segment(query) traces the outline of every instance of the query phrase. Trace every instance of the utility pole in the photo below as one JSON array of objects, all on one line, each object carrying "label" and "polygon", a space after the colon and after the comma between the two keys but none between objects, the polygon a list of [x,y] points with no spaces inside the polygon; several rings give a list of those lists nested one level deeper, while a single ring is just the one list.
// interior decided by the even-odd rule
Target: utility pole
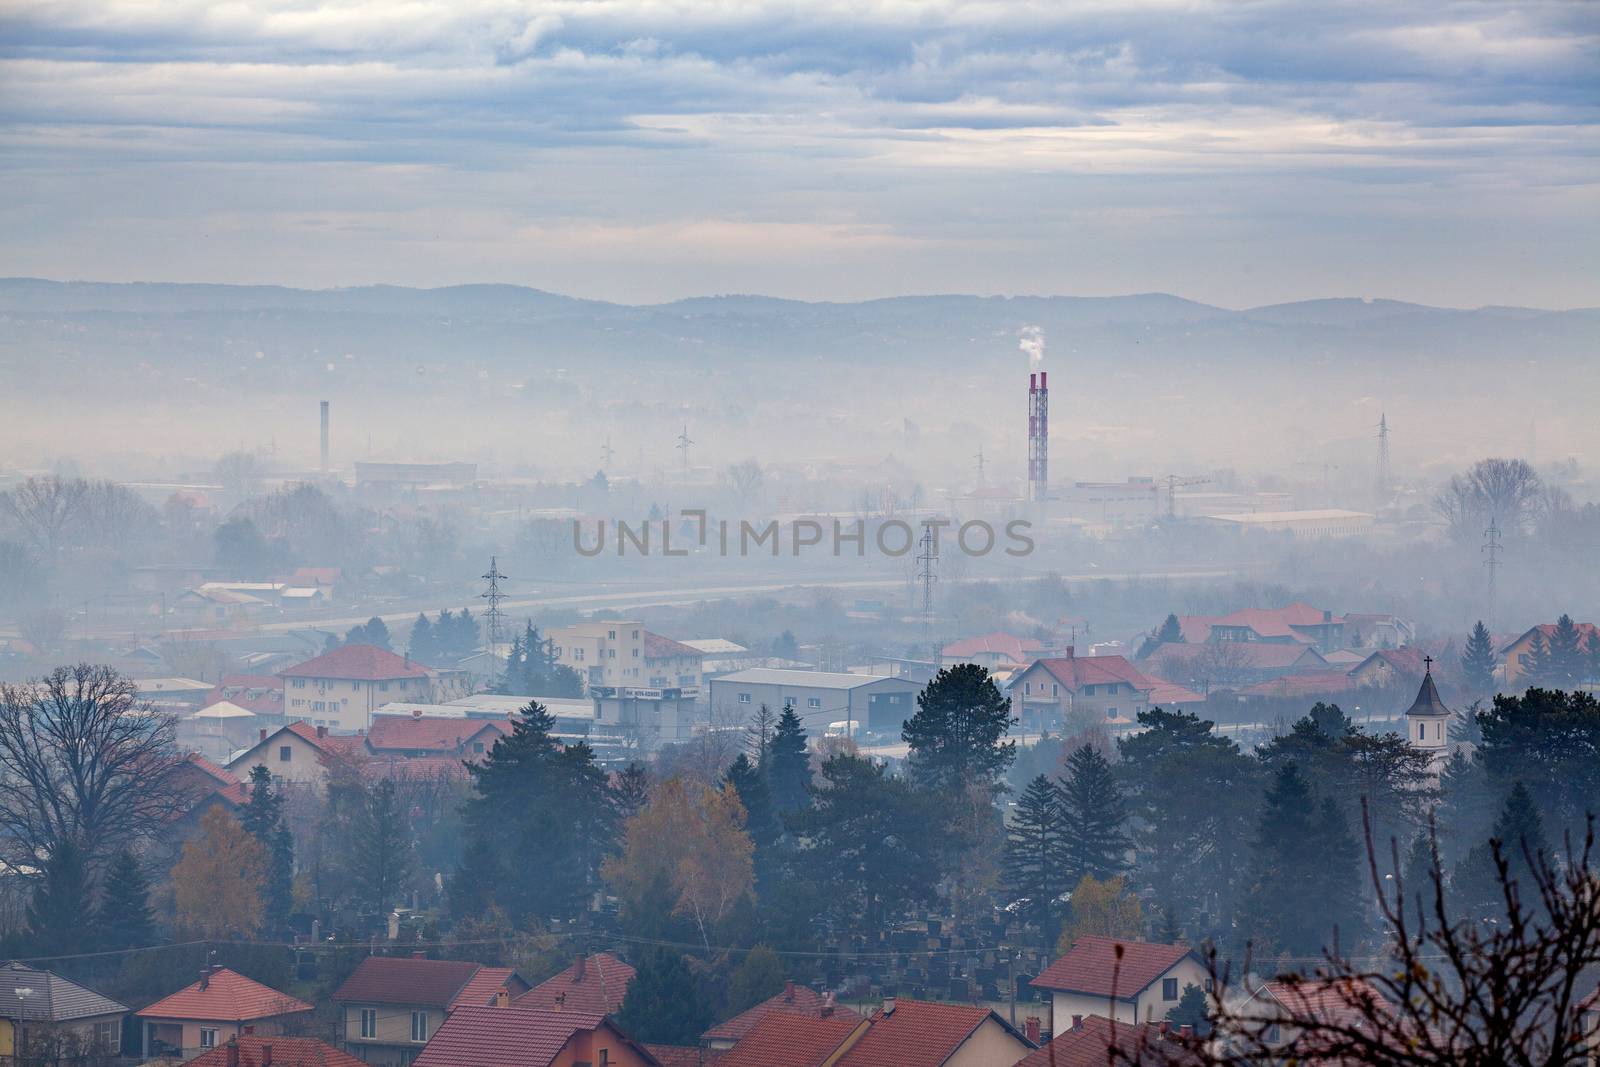
[{"label": "utility pole", "polygon": [[687,487],[689,480],[689,448],[694,443],[687,434],[687,426],[685,423],[675,446],[681,452],[682,464],[683,484]]},{"label": "utility pole", "polygon": [[1390,470],[1390,455],[1389,432],[1385,413],[1382,413],[1378,427],[1378,452],[1376,482],[1377,502],[1380,506],[1387,502],[1391,483]]},{"label": "utility pole", "polygon": [[1490,524],[1485,533],[1485,542],[1481,549],[1485,557],[1484,563],[1487,573],[1487,590],[1489,606],[1488,614],[1493,618],[1497,584],[1497,572],[1500,565],[1500,554],[1502,550],[1501,532],[1498,528],[1497,519],[1492,516]]},{"label": "utility pole", "polygon": [[977,471],[977,483],[980,488],[985,485],[985,462],[982,448],[980,444],[976,455]]},{"label": "utility pole", "polygon": [[924,531],[919,543],[920,552],[916,559],[918,566],[917,579],[922,587],[922,617],[925,641],[931,641],[931,631],[934,614],[934,587],[937,580],[936,571],[938,557],[937,546],[932,523],[924,523]]},{"label": "utility pole", "polygon": [[614,457],[615,453],[611,445],[611,440],[608,434],[603,444],[601,451],[601,467],[602,471],[609,471]]},{"label": "utility pole", "polygon": [[505,596],[500,587],[500,582],[509,578],[498,570],[496,557],[492,556],[489,571],[481,577],[488,583],[486,591],[479,596],[488,602],[488,608],[485,614],[491,665],[491,686],[496,685],[500,680],[498,653],[502,638],[503,613],[499,606]]}]

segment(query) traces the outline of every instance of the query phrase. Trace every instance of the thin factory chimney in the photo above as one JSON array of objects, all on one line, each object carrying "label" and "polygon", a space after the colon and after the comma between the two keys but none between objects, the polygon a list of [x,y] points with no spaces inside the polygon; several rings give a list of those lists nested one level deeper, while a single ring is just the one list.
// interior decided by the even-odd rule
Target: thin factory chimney
[{"label": "thin factory chimney", "polygon": [[329,401],[323,400],[320,404],[320,471],[326,475],[330,469],[330,406]]},{"label": "thin factory chimney", "polygon": [[1028,465],[1029,497],[1032,502],[1044,503],[1048,492],[1048,401],[1047,372],[1030,373],[1029,396],[1028,443]]}]

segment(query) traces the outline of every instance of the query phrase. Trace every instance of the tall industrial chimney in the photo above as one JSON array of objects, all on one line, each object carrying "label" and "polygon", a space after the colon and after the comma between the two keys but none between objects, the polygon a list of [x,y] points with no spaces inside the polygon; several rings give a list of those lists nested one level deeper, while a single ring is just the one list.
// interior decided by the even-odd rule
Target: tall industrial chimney
[{"label": "tall industrial chimney", "polygon": [[1036,503],[1042,503],[1046,500],[1048,489],[1048,401],[1047,372],[1030,373],[1028,433],[1029,500]]},{"label": "tall industrial chimney", "polygon": [[330,469],[330,406],[329,401],[323,400],[320,404],[320,469],[323,474],[327,474]]}]

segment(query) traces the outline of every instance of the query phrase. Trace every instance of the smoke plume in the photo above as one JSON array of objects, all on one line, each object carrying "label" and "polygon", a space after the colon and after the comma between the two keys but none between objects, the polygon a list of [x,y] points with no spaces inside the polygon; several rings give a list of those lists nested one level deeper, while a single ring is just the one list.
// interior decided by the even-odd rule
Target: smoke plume
[{"label": "smoke plume", "polygon": [[1030,370],[1037,370],[1042,363],[1045,347],[1043,330],[1034,324],[1022,328],[1019,333],[1019,348],[1029,356],[1030,364]]}]

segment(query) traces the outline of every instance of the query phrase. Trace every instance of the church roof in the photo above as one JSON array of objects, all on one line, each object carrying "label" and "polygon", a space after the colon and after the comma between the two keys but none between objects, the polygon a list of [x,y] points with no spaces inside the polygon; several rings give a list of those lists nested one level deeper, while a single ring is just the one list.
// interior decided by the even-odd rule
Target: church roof
[{"label": "church roof", "polygon": [[1453,713],[1443,704],[1431,675],[1431,659],[1426,664],[1424,677],[1416,699],[1406,713],[1407,717],[1416,716],[1448,716]]}]

